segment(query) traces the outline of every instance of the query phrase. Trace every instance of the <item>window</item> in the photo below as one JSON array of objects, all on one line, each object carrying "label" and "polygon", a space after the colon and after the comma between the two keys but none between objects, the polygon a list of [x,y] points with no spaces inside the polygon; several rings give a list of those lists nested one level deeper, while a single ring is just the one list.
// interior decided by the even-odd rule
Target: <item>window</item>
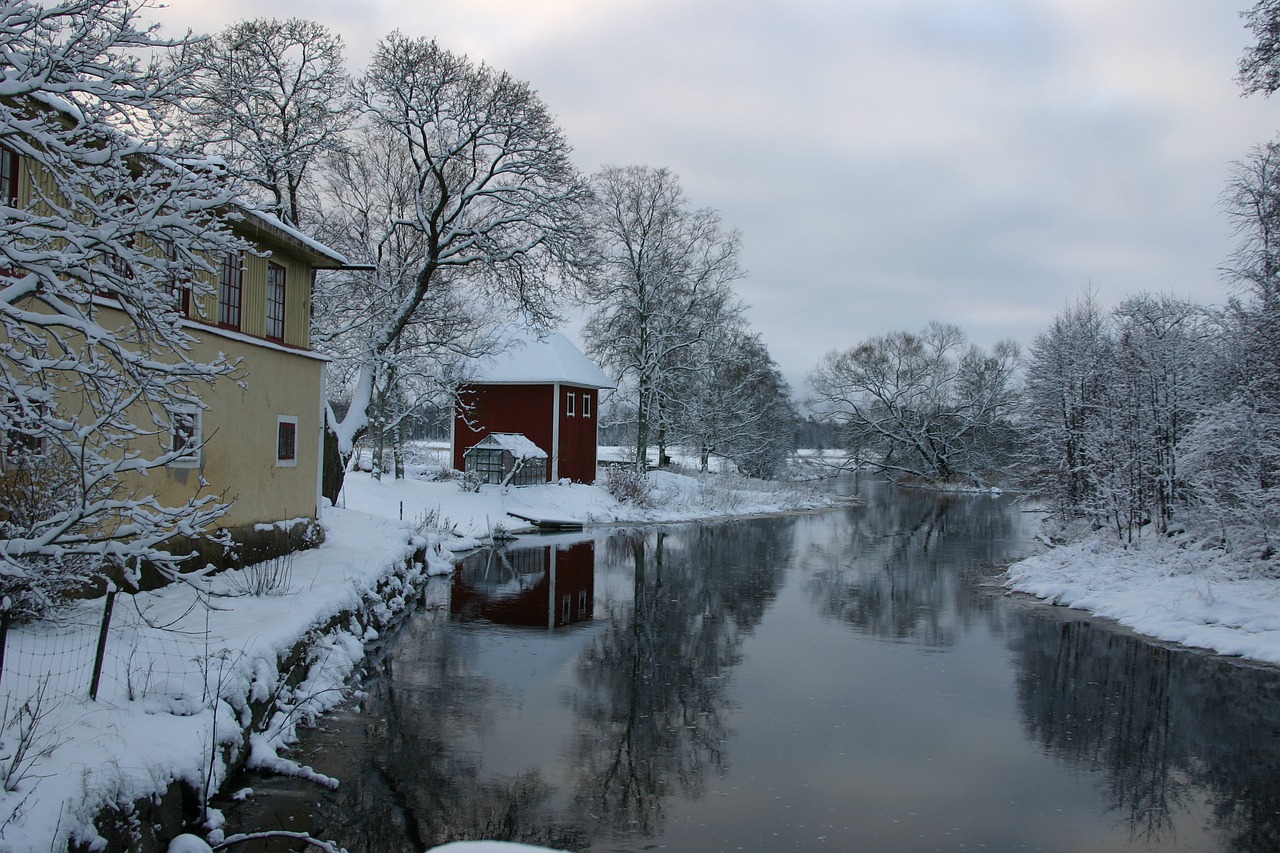
[{"label": "window", "polygon": [[163,244],[165,258],[169,270],[173,309],[185,317],[190,315],[191,282],[179,272],[179,253],[176,244],[171,240],[166,240]]},{"label": "window", "polygon": [[50,409],[45,405],[28,399],[20,403],[15,397],[9,396],[5,414],[8,424],[0,438],[3,442],[3,452],[0,456],[4,469],[9,469],[15,465],[38,457],[44,452],[45,442],[42,436],[50,416]]},{"label": "window", "polygon": [[220,276],[218,321],[220,326],[239,330],[241,322],[241,308],[243,277],[243,261],[241,253],[231,253],[224,257]]},{"label": "window", "polygon": [[19,187],[18,179],[19,165],[19,159],[17,153],[0,147],[0,202],[12,207],[16,207],[18,203]]},{"label": "window", "polygon": [[582,398],[582,416],[585,418],[589,418],[593,415],[591,413],[592,407],[592,397],[588,392],[584,392]]},{"label": "window", "polygon": [[201,411],[191,406],[171,413],[170,451],[181,454],[169,462],[170,467],[199,467],[202,439],[201,432]]},{"label": "window", "polygon": [[567,393],[566,414],[569,416],[575,416],[575,408],[576,394],[572,392]]},{"label": "window", "polygon": [[282,265],[269,262],[267,274],[266,315],[265,335],[268,339],[283,342],[285,322],[286,270]]},{"label": "window", "polygon": [[277,421],[277,444],[276,467],[293,467],[297,465],[297,429],[298,419],[294,416],[278,416]]}]

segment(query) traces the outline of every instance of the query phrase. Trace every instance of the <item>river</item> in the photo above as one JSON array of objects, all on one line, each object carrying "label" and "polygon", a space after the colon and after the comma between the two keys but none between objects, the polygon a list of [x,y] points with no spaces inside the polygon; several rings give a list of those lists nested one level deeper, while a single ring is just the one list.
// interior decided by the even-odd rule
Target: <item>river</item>
[{"label": "river", "polygon": [[722,523],[602,529],[582,535],[523,539],[504,550],[472,554],[452,577],[433,579],[417,612],[370,657],[359,697],[309,731],[292,756],[342,781],[335,791],[292,779],[252,778],[255,795],[228,810],[228,831],[271,828],[309,831],[358,852],[422,851],[448,841],[482,837],[592,851],[850,851],[854,850],[1261,851],[1280,850],[1280,670],[1160,645],[1081,614],[1002,593],[998,569],[1028,552],[1037,517],[1008,497],[912,493],[866,477],[853,483],[864,503],[829,512]]}]

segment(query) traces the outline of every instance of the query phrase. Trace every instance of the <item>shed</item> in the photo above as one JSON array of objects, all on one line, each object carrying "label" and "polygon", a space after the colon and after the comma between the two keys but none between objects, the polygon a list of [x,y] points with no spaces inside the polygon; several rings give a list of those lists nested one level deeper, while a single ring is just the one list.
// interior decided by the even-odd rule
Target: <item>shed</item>
[{"label": "shed", "polygon": [[615,387],[608,377],[562,333],[551,333],[541,337],[526,333],[517,335],[502,355],[475,363],[469,381],[460,385],[452,428],[452,456],[454,468],[465,471],[467,451],[492,433],[520,433],[548,453],[545,478],[554,481],[566,478],[579,482],[594,483],[596,472],[598,402],[600,390]]},{"label": "shed", "polygon": [[522,434],[508,433],[491,433],[464,453],[465,472],[477,475],[480,483],[510,485],[529,485],[547,482],[546,465],[548,454]]}]

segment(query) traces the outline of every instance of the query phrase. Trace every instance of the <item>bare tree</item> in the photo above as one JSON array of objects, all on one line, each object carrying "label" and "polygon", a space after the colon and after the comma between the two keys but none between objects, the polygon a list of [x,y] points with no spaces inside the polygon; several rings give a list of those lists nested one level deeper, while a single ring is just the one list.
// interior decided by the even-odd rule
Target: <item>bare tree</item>
[{"label": "bare tree", "polygon": [[1086,452],[1089,434],[1105,406],[1110,370],[1114,364],[1114,344],[1103,313],[1092,294],[1086,294],[1055,318],[1049,329],[1037,335],[1031,347],[1020,414],[1026,437],[1023,461],[1027,484],[1066,518],[1079,513],[1092,489],[1096,474]]},{"label": "bare tree", "polygon": [[1013,381],[1020,354],[1013,342],[999,342],[989,354],[970,344],[956,326],[932,323],[920,334],[898,332],[875,338],[845,351],[828,353],[809,377],[815,411],[846,426],[852,462],[896,475],[933,481],[983,484],[1007,462],[1015,397]]},{"label": "bare tree", "polygon": [[165,111],[181,101],[186,68],[143,63],[137,57],[175,48],[138,19],[146,3],[132,0],[76,0],[47,8],[28,0],[5,0],[0,11],[6,61],[0,65],[0,154],[5,176],[0,197],[0,427],[4,473],[0,478],[0,586],[37,610],[66,588],[106,574],[129,576],[144,561],[176,575],[182,556],[168,553],[166,544],[177,535],[196,537],[226,508],[213,496],[194,494],[180,506],[161,505],[137,479],[189,451],[182,447],[161,451],[161,441],[214,378],[234,372],[231,363],[194,360],[175,294],[186,288],[202,291],[211,258],[242,247],[222,222],[234,199],[220,173],[203,160],[187,161],[166,143]]},{"label": "bare tree", "polygon": [[698,449],[701,471],[707,471],[712,454],[731,460],[742,472],[755,477],[774,477],[793,450],[798,417],[790,397],[790,389],[760,336],[735,323],[711,328],[695,349],[699,369],[687,372],[677,394],[676,427],[679,439]]},{"label": "bare tree", "polygon": [[1237,79],[1246,95],[1258,92],[1270,95],[1280,88],[1280,3],[1275,0],[1258,0],[1252,8],[1240,14],[1256,40],[1254,44],[1246,49],[1239,62]]},{"label": "bare tree", "polygon": [[[399,289],[370,324],[349,387],[348,409],[341,420],[330,410],[329,458],[350,454],[355,438],[368,428],[377,389],[387,387],[384,375],[389,354],[405,351],[407,331],[420,319],[424,301],[447,282],[466,288],[473,301],[486,300],[545,323],[555,314],[552,299],[560,275],[578,261],[577,253],[585,242],[582,212],[590,192],[569,161],[570,148],[546,106],[528,84],[440,47],[434,40],[408,38],[396,32],[379,42],[369,68],[356,87],[365,122],[397,149],[407,165],[408,210],[391,224],[404,240],[420,240],[420,253],[411,276],[396,276]],[[325,493],[336,498],[335,484],[330,480]]]},{"label": "bare tree", "polygon": [[657,432],[660,458],[665,445],[665,430],[677,405],[674,396],[682,377],[702,366],[696,360],[696,345],[712,328],[736,323],[741,308],[729,285],[744,275],[738,264],[740,234],[722,227],[718,214],[712,209],[691,209],[675,175],[666,169],[632,166],[605,168],[592,178],[596,197],[593,213],[597,258],[585,294],[594,307],[584,330],[588,351],[613,370],[613,375],[621,384],[619,395],[629,395],[637,417],[636,466],[643,471],[650,443]]},{"label": "bare tree", "polygon": [[288,223],[299,224],[303,218],[302,193],[310,170],[320,156],[343,146],[343,132],[349,124],[352,107],[342,38],[318,23],[292,18],[284,21],[260,19],[236,22],[217,35],[192,43],[177,61],[195,69],[194,90],[186,101],[185,143],[221,154],[246,183],[265,195],[268,206]]},{"label": "bare tree", "polygon": [[327,158],[321,182],[322,217],[318,225],[328,244],[340,249],[359,268],[322,275],[316,287],[312,341],[333,359],[328,376],[329,399],[347,406],[362,368],[370,358],[377,358],[376,382],[368,408],[368,429],[373,439],[373,474],[381,477],[385,447],[392,446],[397,477],[403,476],[398,439],[402,422],[425,405],[451,401],[463,359],[490,353],[499,345],[495,325],[502,312],[482,295],[467,294],[460,277],[441,276],[415,307],[410,320],[392,346],[375,354],[373,340],[415,286],[417,274],[427,262],[428,240],[421,230],[404,226],[414,213],[416,172],[399,140],[385,129],[367,124],[357,128],[350,147]]}]

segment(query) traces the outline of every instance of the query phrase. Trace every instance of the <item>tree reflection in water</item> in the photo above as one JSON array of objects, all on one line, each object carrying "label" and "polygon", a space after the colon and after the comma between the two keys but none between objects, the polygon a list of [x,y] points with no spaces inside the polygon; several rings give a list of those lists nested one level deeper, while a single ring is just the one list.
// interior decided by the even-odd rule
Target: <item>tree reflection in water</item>
[{"label": "tree reflection in water", "polygon": [[634,602],[609,610],[607,630],[580,656],[577,667],[579,686],[571,701],[576,721],[573,747],[577,821],[603,832],[648,837],[658,834],[665,819],[664,804],[676,792],[693,800],[702,795],[707,775],[727,770],[725,746],[730,734],[727,724],[729,671],[739,662],[743,634],[753,628],[780,587],[790,548],[788,524],[763,526],[747,537],[722,525],[699,526],[674,539],[661,532],[630,532],[610,539],[608,548],[627,552],[634,567]]},{"label": "tree reflection in water", "polygon": [[[990,594],[975,580],[1007,562],[1024,548],[1018,525],[1025,522],[1016,511],[1003,511],[1007,500],[985,495],[939,495],[922,491],[899,490],[875,481],[864,483],[865,504],[831,520],[839,525],[827,542],[814,547],[808,555],[808,591],[821,614],[847,623],[870,636],[900,641],[914,641],[935,649],[949,647],[977,618],[998,619],[1000,614]],[[972,563],[957,562],[957,554],[971,555]]]},{"label": "tree reflection in water", "polygon": [[[808,832],[832,833],[832,847],[919,842],[932,826],[938,846],[966,839],[1001,849],[1044,842],[1067,849],[1280,849],[1280,673],[1157,646],[1075,615],[993,593],[994,567],[1018,555],[1034,520],[990,496],[939,497],[871,485],[863,489],[866,506],[798,518],[601,532],[591,541],[477,556],[452,578],[432,582],[443,603],[414,616],[368,665],[367,698],[309,735],[301,759],[343,782],[336,791],[306,790],[308,824],[242,815],[240,825],[309,828],[356,853],[423,850],[447,841],[490,837],[567,849],[640,849],[658,842],[689,850],[732,845],[776,850],[774,829],[790,831],[797,850]],[[787,780],[785,811],[758,780]]]},{"label": "tree reflection in water", "polygon": [[1245,851],[1280,850],[1280,742],[1275,725],[1280,718],[1280,680],[1274,673],[1213,657],[1155,646],[1110,629],[1097,629],[1086,618],[1026,619],[1010,642],[1018,658],[1017,693],[1026,728],[1054,757],[1079,768],[1103,772],[1112,808],[1125,819],[1134,840],[1153,847],[1170,838],[1176,814],[1190,807],[1195,797],[1207,797],[1225,849]]}]

